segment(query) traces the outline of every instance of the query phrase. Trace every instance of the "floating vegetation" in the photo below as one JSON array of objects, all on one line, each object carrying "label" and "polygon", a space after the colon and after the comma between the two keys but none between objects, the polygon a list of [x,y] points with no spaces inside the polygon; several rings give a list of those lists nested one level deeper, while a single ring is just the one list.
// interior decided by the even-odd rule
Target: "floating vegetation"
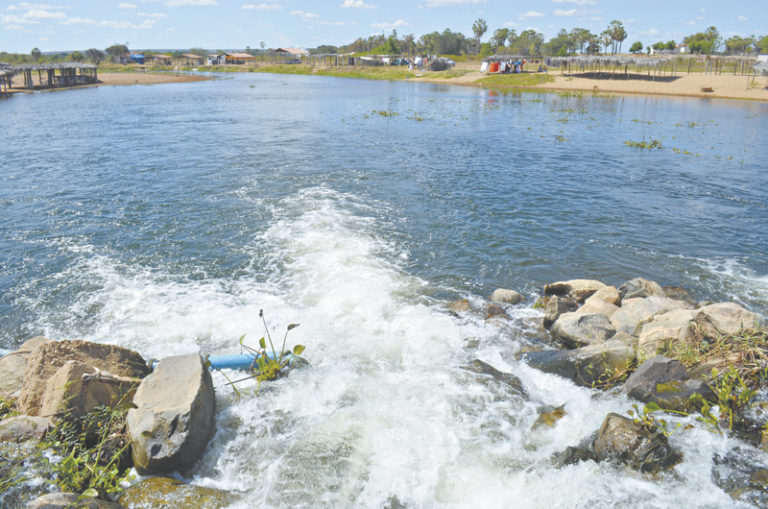
[{"label": "floating vegetation", "polygon": [[413,120],[418,122],[422,122],[426,119],[416,114],[412,115],[414,116],[406,117],[409,120]]},{"label": "floating vegetation", "polygon": [[562,118],[557,119],[557,121],[562,123],[566,123],[570,120],[566,117],[562,117]]},{"label": "floating vegetation", "polygon": [[651,125],[654,123],[651,121],[642,121],[638,119],[632,119],[631,122],[637,123],[641,123],[649,125]]},{"label": "floating vegetation", "polygon": [[647,149],[661,149],[662,147],[660,140],[653,139],[655,140],[637,142],[629,141],[624,141],[625,145],[636,148]]},{"label": "floating vegetation", "polygon": [[564,142],[568,139],[561,135],[556,135],[555,137],[556,141],[560,142]]},{"label": "floating vegetation", "polygon": [[385,118],[389,118],[394,117],[399,115],[399,113],[391,111],[392,110],[374,110],[373,109],[372,114],[378,115]]},{"label": "floating vegetation", "polygon": [[686,155],[699,157],[702,155],[692,153],[687,150],[683,149],[682,150],[678,148],[672,148],[672,151],[677,154],[681,154]]}]

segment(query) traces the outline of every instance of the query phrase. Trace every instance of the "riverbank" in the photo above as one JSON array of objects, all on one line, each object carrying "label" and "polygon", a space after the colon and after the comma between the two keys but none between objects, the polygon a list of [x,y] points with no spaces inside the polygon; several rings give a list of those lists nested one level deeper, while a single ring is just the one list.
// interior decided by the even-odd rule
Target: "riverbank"
[{"label": "riverbank", "polygon": [[[63,90],[75,88],[83,88],[97,86],[115,86],[138,85],[147,85],[177,83],[203,81],[211,79],[207,76],[186,74],[156,73],[143,73],[124,72],[120,73],[103,73],[98,75],[99,83],[64,88],[44,89],[47,90]],[[9,88],[9,93],[27,93],[37,91],[18,87]],[[37,75],[33,74],[33,82],[39,87],[39,79]],[[16,84],[21,85],[20,81],[16,79]]]}]

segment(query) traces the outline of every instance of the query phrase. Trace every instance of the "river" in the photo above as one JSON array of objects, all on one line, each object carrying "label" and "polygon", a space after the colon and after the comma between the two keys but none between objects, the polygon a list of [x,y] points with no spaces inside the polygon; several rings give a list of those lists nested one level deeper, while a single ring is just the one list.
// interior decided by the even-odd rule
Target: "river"
[{"label": "river", "polygon": [[[730,454],[768,467],[768,457],[729,438],[710,433],[691,418],[674,421],[693,425],[669,437],[686,459],[671,472],[650,478],[615,465],[587,462],[555,470],[548,457],[597,429],[608,411],[626,414],[632,402],[619,394],[591,391],[528,367],[518,353],[540,346],[532,304],[544,283],[583,276],[616,285],[637,276],[687,288],[698,299],[735,301],[754,311],[768,314],[768,121],[768,104],[679,98],[503,93],[467,87],[242,73],[210,81],[157,86],[107,87],[18,96],[0,102],[0,285],[0,348],[12,349],[34,335],[120,344],[151,358],[198,351],[205,354],[235,353],[240,335],[254,347],[264,334],[260,308],[276,337],[291,323],[302,324],[288,335],[288,345],[302,343],[311,366],[253,392],[247,384],[240,399],[217,373],[217,432],[191,480],[234,492],[243,507],[724,507],[740,505],[712,481],[717,459]],[[448,302],[464,297],[478,307],[498,287],[523,291],[529,302],[509,309],[510,322],[485,322],[483,315],[456,318],[445,311]],[[477,357],[522,379],[528,399],[460,368]],[[554,427],[531,429],[541,409],[563,404],[566,414]]]}]

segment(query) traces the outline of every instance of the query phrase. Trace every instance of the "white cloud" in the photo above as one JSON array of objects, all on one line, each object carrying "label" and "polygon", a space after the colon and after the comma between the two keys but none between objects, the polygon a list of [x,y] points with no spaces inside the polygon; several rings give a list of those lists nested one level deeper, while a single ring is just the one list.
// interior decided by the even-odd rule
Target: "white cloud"
[{"label": "white cloud", "polygon": [[15,25],[26,24],[36,24],[40,21],[25,18],[21,16],[15,15],[5,15],[0,18],[0,24],[5,25],[11,24]]},{"label": "white cloud", "polygon": [[34,9],[26,12],[23,17],[26,19],[36,20],[49,19],[65,19],[67,16],[62,12],[52,12],[48,10],[38,9]]},{"label": "white cloud", "polygon": [[539,17],[543,17],[546,16],[542,13],[534,11],[529,11],[525,13],[518,16],[520,20],[525,19],[527,19]]},{"label": "white cloud", "polygon": [[24,28],[23,26],[14,24],[10,24],[8,25],[4,25],[3,28],[7,30],[23,30]]},{"label": "white cloud", "polygon": [[467,4],[473,4],[484,3],[485,0],[425,0],[425,5],[428,7],[438,7],[458,5]]},{"label": "white cloud", "polygon": [[89,24],[93,24],[97,23],[97,21],[89,18],[73,17],[59,23],[59,24],[64,25],[72,25]]},{"label": "white cloud", "polygon": [[135,24],[128,21],[110,21],[107,20],[99,22],[99,26],[112,28],[117,29],[152,29],[154,26],[155,20],[145,20],[140,24]]},{"label": "white cloud", "polygon": [[742,16],[738,16],[737,20],[743,22],[748,21],[748,18],[746,16],[740,15]]},{"label": "white cloud", "polygon": [[566,3],[570,4],[586,6],[587,5],[597,5],[598,2],[595,0],[552,0],[553,3]]},{"label": "white cloud", "polygon": [[377,7],[371,4],[367,4],[362,0],[344,0],[343,4],[340,5],[340,7],[345,8],[357,8],[370,9],[374,9]]},{"label": "white cloud", "polygon": [[294,10],[289,13],[292,15],[298,16],[306,20],[315,18],[319,18],[319,15],[315,13],[308,12],[301,10]]},{"label": "white cloud", "polygon": [[213,6],[218,5],[218,0],[167,0],[164,5],[173,7],[186,6]]},{"label": "white cloud", "polygon": [[42,10],[61,9],[69,9],[65,6],[55,6],[48,4],[42,4],[34,3],[22,2],[15,5],[9,5],[6,9],[11,11],[20,10],[33,10],[38,9]]},{"label": "white cloud", "polygon": [[122,9],[135,9],[137,6],[135,4],[127,3],[122,3],[118,4],[118,7]]},{"label": "white cloud", "polygon": [[573,16],[576,14],[576,9],[563,10],[561,9],[555,9],[554,13],[556,16],[560,16],[564,17]]},{"label": "white cloud", "polygon": [[696,21],[695,20],[691,20],[686,23],[691,26],[696,24]]},{"label": "white cloud", "polygon": [[379,23],[374,23],[370,25],[373,28],[375,28],[387,30],[391,30],[403,27],[407,27],[411,25],[404,20],[400,19],[392,23],[383,22]]},{"label": "white cloud", "polygon": [[151,13],[139,12],[136,14],[140,17],[151,18],[166,18],[168,14],[160,13]]},{"label": "white cloud", "polygon": [[254,4],[246,4],[242,5],[242,9],[270,10],[281,10],[284,8],[280,5],[276,4],[265,4],[263,3],[258,5]]}]

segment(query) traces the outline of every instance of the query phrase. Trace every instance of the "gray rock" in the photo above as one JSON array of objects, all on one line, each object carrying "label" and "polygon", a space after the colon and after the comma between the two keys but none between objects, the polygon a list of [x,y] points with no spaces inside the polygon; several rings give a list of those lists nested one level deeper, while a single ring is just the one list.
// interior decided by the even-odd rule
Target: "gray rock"
[{"label": "gray rock", "polygon": [[576,348],[592,344],[605,342],[609,338],[614,335],[616,331],[611,322],[605,315],[599,314],[583,314],[576,312],[562,314],[553,325],[550,332],[554,338],[560,341],[568,348]]},{"label": "gray rock", "polygon": [[683,410],[691,408],[689,401],[692,394],[697,393],[710,400],[714,400],[714,395],[711,390],[703,381],[691,378],[684,366],[677,360],[662,356],[658,356],[641,364],[626,382],[623,389],[626,394],[645,403],[654,402],[664,409]]},{"label": "gray rock", "polygon": [[573,279],[575,280],[563,281],[549,284],[544,287],[544,294],[548,295],[569,296],[581,304],[589,297],[601,288],[607,286],[600,281],[583,279]]},{"label": "gray rock", "polygon": [[634,348],[623,341],[612,339],[608,341],[572,350],[553,350],[530,352],[526,355],[525,359],[530,366],[545,372],[555,374],[569,379],[582,386],[591,387],[597,382],[604,379],[612,373],[627,369],[632,363],[634,359]]},{"label": "gray rock", "polygon": [[606,417],[594,442],[594,451],[598,462],[605,461],[618,461],[627,465],[631,468],[643,472],[656,472],[674,466],[682,459],[682,455],[670,446],[667,439],[661,432],[655,431],[651,432],[637,424],[633,420],[615,413],[610,413]]},{"label": "gray rock", "polygon": [[127,509],[122,505],[116,503],[93,498],[86,498],[82,500],[78,500],[78,495],[69,493],[50,493],[42,496],[34,500],[27,505],[27,509],[70,509],[74,508],[81,509]]},{"label": "gray rock", "polygon": [[[118,377],[133,378],[142,378],[148,371],[145,360],[137,353],[121,347],[77,340],[45,343],[33,351],[29,359],[19,400],[19,412],[29,415],[39,415],[48,387],[48,382],[68,361],[76,361],[81,364]],[[130,384],[125,384],[127,389]]]},{"label": "gray rock", "polygon": [[143,380],[134,397],[135,408],[129,411],[127,417],[127,429],[132,441],[132,450],[135,467],[140,474],[180,472],[188,471],[202,455],[213,432],[215,404],[214,391],[211,376],[199,354],[189,354],[161,359],[153,373]]},{"label": "gray rock", "polygon": [[557,468],[562,468],[563,466],[576,464],[583,461],[593,461],[597,462],[597,459],[594,448],[594,443],[597,438],[597,432],[595,432],[580,441],[576,446],[568,446],[564,451],[553,454],[551,458],[552,464]]},{"label": "gray rock", "polygon": [[548,299],[545,309],[545,316],[543,322],[544,328],[549,329],[552,325],[562,314],[574,311],[578,308],[578,303],[570,297],[558,296],[553,296]]},{"label": "gray rock", "polygon": [[508,304],[518,304],[524,301],[525,297],[520,293],[514,290],[508,289],[496,289],[491,296],[491,301]]},{"label": "gray rock", "polygon": [[486,375],[497,381],[505,384],[512,388],[515,392],[524,397],[527,398],[527,392],[519,378],[511,374],[502,372],[485,362],[478,359],[475,359],[466,365],[462,366],[462,369],[483,375]]},{"label": "gray rock", "polygon": [[229,506],[234,502],[233,497],[228,492],[212,488],[193,485],[184,483],[176,479],[163,477],[153,477],[137,483],[129,487],[119,498],[119,502],[128,508],[161,509],[174,507],[178,508],[217,509]]},{"label": "gray rock", "polygon": [[695,321],[701,332],[706,338],[716,339],[722,336],[735,335],[743,331],[751,331],[757,329],[760,325],[761,317],[755,313],[753,313],[734,303],[719,303],[705,306],[699,309]]},{"label": "gray rock", "polygon": [[38,441],[44,436],[48,429],[52,428],[55,424],[49,419],[35,416],[17,415],[0,421],[0,441],[21,442],[32,440]]},{"label": "gray rock", "polygon": [[619,293],[622,300],[636,298],[642,298],[654,296],[658,296],[663,297],[667,295],[659,284],[655,282],[641,278],[636,278],[622,284],[619,288]]},{"label": "gray rock", "polygon": [[0,357],[0,397],[14,399],[18,399],[21,390],[24,377],[28,364],[28,360],[33,351],[42,345],[53,340],[39,336],[24,342],[19,349],[4,356]]},{"label": "gray rock", "polygon": [[487,310],[486,319],[504,319],[509,320],[511,318],[504,308],[498,304],[494,303],[488,303]]},{"label": "gray rock", "polygon": [[634,335],[639,333],[638,327],[645,322],[650,320],[656,314],[663,313],[677,309],[691,309],[690,305],[682,301],[675,300],[664,297],[653,296],[645,298],[630,298],[622,300],[622,307],[613,314],[609,319],[617,331],[622,331]]}]

